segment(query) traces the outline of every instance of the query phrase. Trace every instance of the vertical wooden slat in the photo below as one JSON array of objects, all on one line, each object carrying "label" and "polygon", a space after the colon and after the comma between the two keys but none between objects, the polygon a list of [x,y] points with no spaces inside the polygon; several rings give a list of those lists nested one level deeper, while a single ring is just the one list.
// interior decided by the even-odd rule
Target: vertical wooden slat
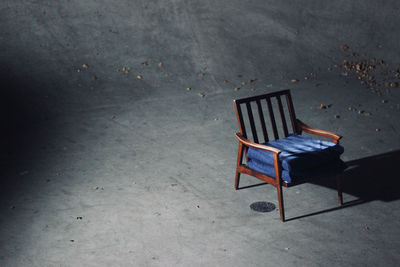
[{"label": "vertical wooden slat", "polygon": [[258,143],[258,138],[255,126],[254,119],[251,107],[250,102],[246,102],[246,105],[249,119],[252,132],[254,142],[257,143]]},{"label": "vertical wooden slat", "polygon": [[286,99],[290,116],[292,126],[293,130],[294,133],[298,133],[298,130],[296,126],[296,117],[292,100],[290,93],[290,91],[287,95],[286,93]]},{"label": "vertical wooden slat", "polygon": [[273,111],[270,97],[267,97],[266,99],[268,107],[270,118],[274,134],[275,139],[279,139],[279,137],[275,120],[274,113]]},{"label": "vertical wooden slat", "polygon": [[282,122],[282,124],[285,136],[286,138],[289,134],[288,135],[288,130],[285,116],[282,103],[280,96],[278,96],[280,95],[276,96],[278,103],[279,110]]},{"label": "vertical wooden slat", "polygon": [[264,142],[268,142],[269,141],[264,118],[261,103],[259,99],[256,100],[256,101],[258,109],[260,121],[263,133],[264,141]]},{"label": "vertical wooden slat", "polygon": [[243,136],[243,137],[247,138],[247,136],[245,126],[243,119],[243,117],[241,109],[240,104],[239,104],[235,101],[234,100],[234,104],[237,116],[237,119],[239,123],[239,128],[240,132]]}]

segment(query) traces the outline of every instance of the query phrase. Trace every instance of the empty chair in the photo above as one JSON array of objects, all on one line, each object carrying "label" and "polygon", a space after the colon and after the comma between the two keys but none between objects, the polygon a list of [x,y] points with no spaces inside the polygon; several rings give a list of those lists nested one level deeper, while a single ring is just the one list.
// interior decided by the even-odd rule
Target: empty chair
[{"label": "empty chair", "polygon": [[[343,204],[341,185],[341,175],[347,166],[339,157],[344,151],[343,147],[339,145],[340,136],[331,132],[312,128],[296,118],[291,96],[290,89],[267,94],[235,100],[234,101],[240,132],[235,134],[239,144],[235,182],[235,189],[239,189],[240,174],[243,173],[257,178],[273,185],[277,190],[281,221],[285,221],[284,205],[282,191],[282,187],[289,187],[303,183],[313,179],[335,175],[337,179],[339,205]],[[302,135],[303,132],[319,136],[329,137],[332,141],[325,141]],[[252,139],[247,135],[250,131]],[[286,120],[288,116],[290,125]],[[264,142],[260,142],[261,137]]]}]

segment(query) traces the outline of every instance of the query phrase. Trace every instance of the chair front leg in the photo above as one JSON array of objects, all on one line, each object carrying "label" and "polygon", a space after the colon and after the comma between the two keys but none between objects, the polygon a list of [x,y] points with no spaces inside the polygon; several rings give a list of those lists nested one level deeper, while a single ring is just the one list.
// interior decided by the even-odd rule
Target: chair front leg
[{"label": "chair front leg", "polygon": [[240,177],[239,167],[241,164],[243,157],[243,153],[244,149],[243,144],[239,142],[239,146],[237,160],[237,166],[236,171],[235,182],[234,187],[236,191],[239,187]]},{"label": "chair front leg", "polygon": [[282,222],[286,222],[285,221],[284,202],[283,197],[282,185],[281,174],[282,171],[279,162],[278,154],[273,153],[275,154],[273,154],[275,172],[276,182],[275,187],[276,185],[277,190],[279,207],[280,213],[280,217]]},{"label": "chair front leg", "polygon": [[275,186],[277,187],[278,199],[279,204],[280,216],[282,222],[285,222],[285,218],[284,205],[283,197],[282,186],[281,182],[277,182],[279,183]]}]

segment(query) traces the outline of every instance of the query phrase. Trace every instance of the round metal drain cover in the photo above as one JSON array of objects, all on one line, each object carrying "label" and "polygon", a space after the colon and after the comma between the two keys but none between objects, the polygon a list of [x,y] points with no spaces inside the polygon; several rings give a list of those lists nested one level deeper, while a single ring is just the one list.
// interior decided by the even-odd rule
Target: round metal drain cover
[{"label": "round metal drain cover", "polygon": [[260,202],[255,202],[250,205],[250,208],[255,211],[260,212],[270,212],[276,209],[276,207],[273,203],[269,202],[265,202],[264,201]]}]

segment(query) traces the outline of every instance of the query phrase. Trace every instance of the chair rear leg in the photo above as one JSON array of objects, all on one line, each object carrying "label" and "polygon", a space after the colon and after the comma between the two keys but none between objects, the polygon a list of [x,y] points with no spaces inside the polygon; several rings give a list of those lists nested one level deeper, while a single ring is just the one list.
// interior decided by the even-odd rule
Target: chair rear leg
[{"label": "chair rear leg", "polygon": [[235,182],[234,186],[235,190],[238,190],[239,186],[240,178],[240,173],[237,169],[235,178]]},{"label": "chair rear leg", "polygon": [[342,187],[342,175],[337,175],[336,177],[337,185],[338,199],[339,205],[343,205]]},{"label": "chair rear leg", "polygon": [[285,218],[284,205],[283,197],[282,186],[280,182],[276,187],[277,187],[278,199],[279,204],[280,216],[282,222],[285,222]]}]

